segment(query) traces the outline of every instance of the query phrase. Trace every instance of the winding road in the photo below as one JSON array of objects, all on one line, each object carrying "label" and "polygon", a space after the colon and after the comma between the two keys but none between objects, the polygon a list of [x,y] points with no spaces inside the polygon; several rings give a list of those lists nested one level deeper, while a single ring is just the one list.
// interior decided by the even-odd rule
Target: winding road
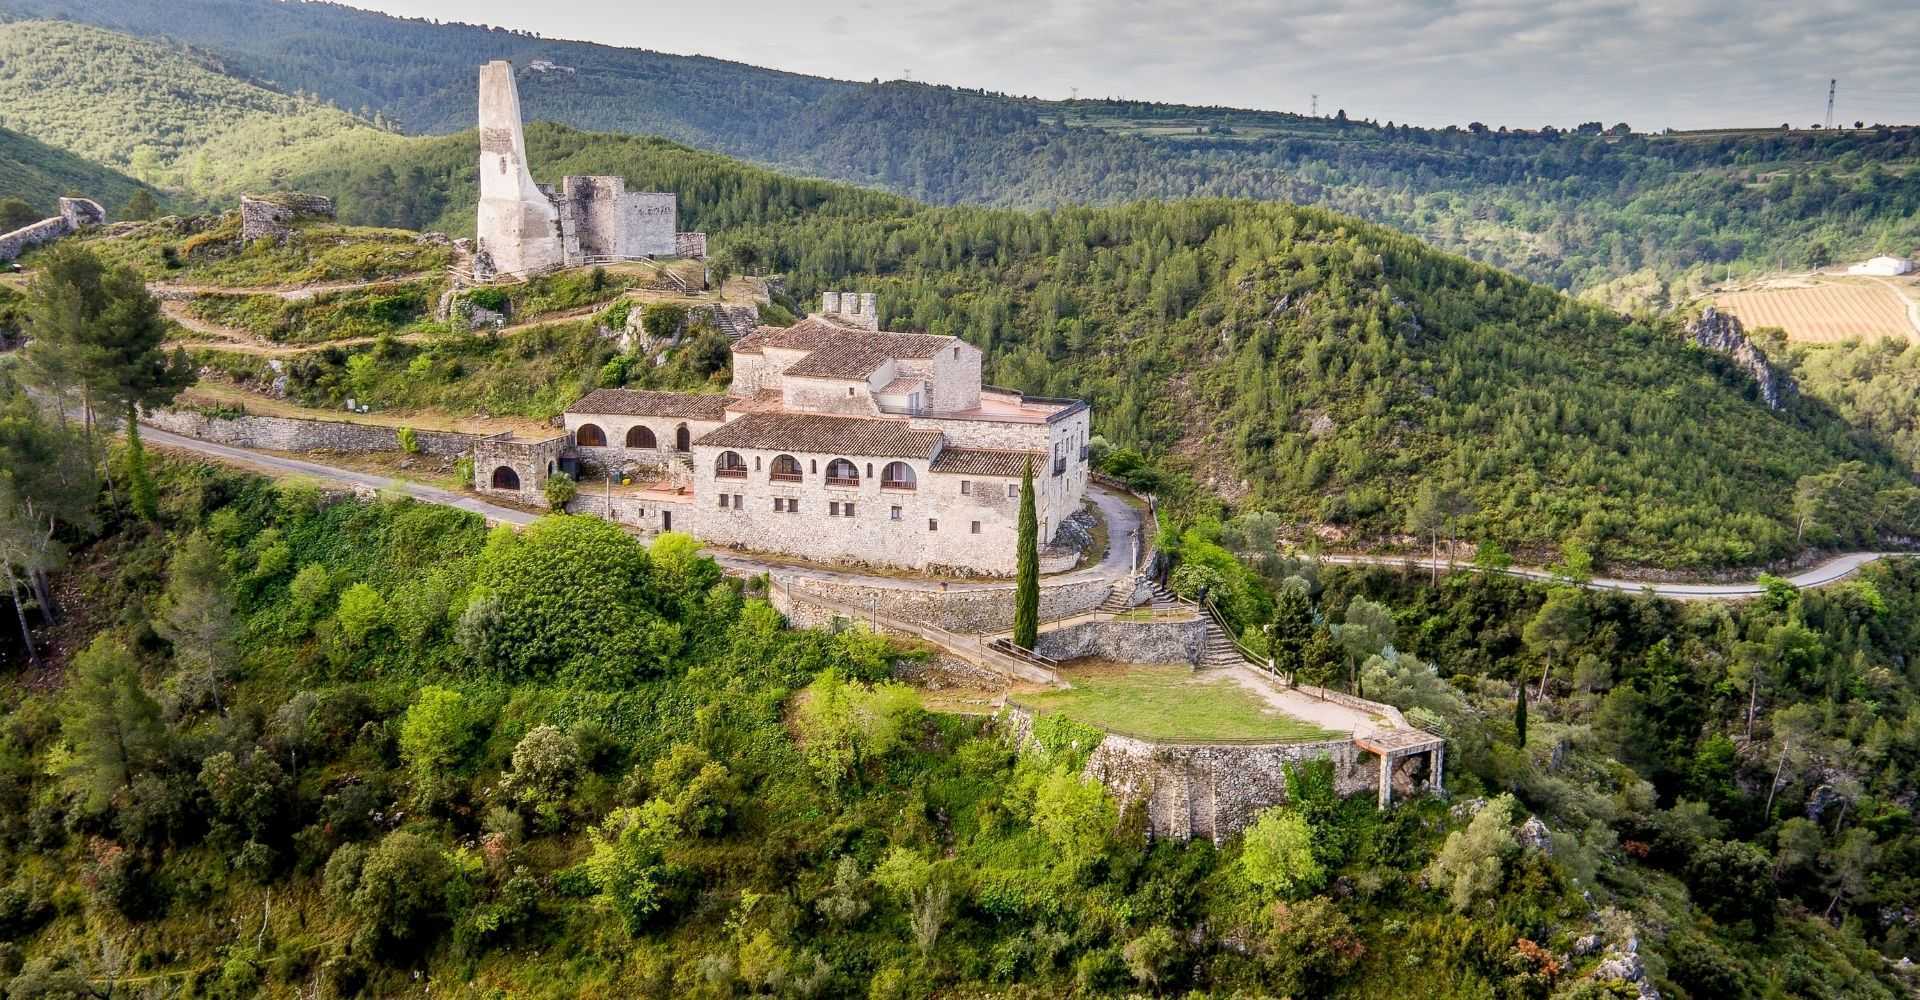
[{"label": "winding road", "polygon": [[[143,439],[150,445],[195,453],[217,460],[284,475],[297,475],[379,491],[399,491],[419,500],[472,512],[492,523],[527,525],[538,519],[538,514],[489,502],[469,494],[385,476],[195,439],[154,428],[143,430]],[[1117,494],[1091,485],[1087,493],[1101,509],[1109,530],[1107,553],[1099,563],[1046,578],[1050,584],[1098,578],[1117,580],[1130,570],[1132,532],[1139,527],[1141,514]],[[825,580],[899,589],[936,589],[940,582],[860,573],[768,561],[725,551],[713,553],[717,562],[729,569],[748,573],[775,572],[784,577]],[[1600,577],[1585,582],[1589,589],[1630,593],[1650,592],[1661,597],[1682,600],[1738,599],[1762,595],[1765,589],[1757,581],[1737,583],[1659,583]],[[1836,556],[1785,578],[1797,588],[1815,588],[1843,581],[1873,561],[1912,553],[1856,552]],[[1412,566],[1424,570],[1435,567],[1435,559],[1360,555],[1321,556],[1323,562],[1342,565]],[[1499,571],[1526,579],[1549,580],[1554,576],[1544,570],[1518,567]],[[991,588],[1004,584],[955,582],[946,584],[949,591]],[[1455,562],[1451,570],[1482,571],[1468,564]],[[1449,568],[1445,560],[1438,560],[1439,568]]]}]

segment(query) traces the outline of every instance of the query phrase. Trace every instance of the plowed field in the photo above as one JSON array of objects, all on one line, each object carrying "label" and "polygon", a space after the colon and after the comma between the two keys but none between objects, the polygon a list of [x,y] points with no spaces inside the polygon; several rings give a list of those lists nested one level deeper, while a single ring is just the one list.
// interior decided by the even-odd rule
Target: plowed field
[{"label": "plowed field", "polygon": [[1716,299],[1717,307],[1736,316],[1747,329],[1768,326],[1783,328],[1790,340],[1811,343],[1831,343],[1853,338],[1865,340],[1887,337],[1915,338],[1915,329],[1909,317],[1909,304],[1892,288],[1876,282],[1821,282],[1803,287],[1778,287],[1724,293]]}]

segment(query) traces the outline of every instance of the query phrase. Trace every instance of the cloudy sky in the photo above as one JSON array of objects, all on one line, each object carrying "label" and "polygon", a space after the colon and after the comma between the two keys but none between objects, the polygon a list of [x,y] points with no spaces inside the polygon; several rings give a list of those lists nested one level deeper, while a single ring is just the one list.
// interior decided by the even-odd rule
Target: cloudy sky
[{"label": "cloudy sky", "polygon": [[616,0],[529,4],[522,0],[348,0],[396,14],[491,24],[567,38],[726,58],[793,71],[849,79],[912,79],[1052,98],[1113,96],[1306,112],[1316,92],[1321,113],[1434,125],[1480,120],[1494,126],[1570,125],[1595,118],[1645,129],[1818,123],[1824,116],[1828,77],[1840,78],[1836,119],[1920,123],[1920,21],[1907,0],[1665,0],[1659,3],[1611,0],[1232,0],[1197,4],[1146,0],[736,0],[658,5]]}]

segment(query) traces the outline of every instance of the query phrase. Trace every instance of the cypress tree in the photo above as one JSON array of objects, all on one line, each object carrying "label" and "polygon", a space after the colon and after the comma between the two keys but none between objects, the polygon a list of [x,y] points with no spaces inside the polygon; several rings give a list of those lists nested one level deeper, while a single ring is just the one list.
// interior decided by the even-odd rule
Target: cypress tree
[{"label": "cypress tree", "polygon": [[1037,519],[1034,494],[1034,476],[1032,462],[1028,458],[1023,473],[1018,520],[1016,586],[1013,632],[1013,643],[1031,650],[1037,641],[1039,593],[1038,582]]},{"label": "cypress tree", "polygon": [[1525,747],[1527,739],[1528,698],[1525,682],[1523,681],[1517,685],[1517,693],[1514,711],[1514,723],[1516,731],[1516,744],[1520,747]]},{"label": "cypress tree", "polygon": [[157,520],[157,500],[154,486],[146,464],[146,458],[139,431],[138,410],[129,410],[127,421],[127,450],[129,499],[131,508],[142,519],[150,522]]}]

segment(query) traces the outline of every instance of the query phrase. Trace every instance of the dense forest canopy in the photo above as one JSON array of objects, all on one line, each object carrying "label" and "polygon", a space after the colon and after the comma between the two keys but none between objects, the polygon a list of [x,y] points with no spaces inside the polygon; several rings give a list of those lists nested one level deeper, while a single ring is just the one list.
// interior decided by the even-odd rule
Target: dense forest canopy
[{"label": "dense forest canopy", "polygon": [[[1363,121],[1128,101],[1049,102],[904,82],[837,82],[709,59],[562,41],[478,26],[392,18],[337,5],[259,0],[187,0],[162,7],[130,0],[0,0],[0,16],[68,18],[193,47],[180,56],[194,71],[216,71],[259,94],[310,95],[373,122],[411,132],[458,132],[474,122],[473,66],[496,57],[516,61],[526,116],[598,131],[652,134],[787,169],[880,187],[933,203],[1028,207],[1155,198],[1236,197],[1320,205],[1379,222],[1554,286],[1624,302],[1664,306],[1711,275],[1802,267],[1883,251],[1906,252],[1920,242],[1920,129],[1886,128],[1829,132],[1732,132],[1653,137],[1580,129],[1520,132],[1474,128],[1422,129]],[[134,175],[211,195],[231,190],[236,172],[268,178],[262,136],[295,146],[314,128],[344,126],[297,107],[276,125],[251,124],[193,161],[190,173],[146,162]],[[99,57],[52,44],[12,53],[14,83],[53,82],[84,67],[94,78],[132,78],[103,41]],[[70,149],[124,155],[117,122],[69,105],[58,129],[29,133]],[[63,66],[36,66],[36,51],[58,48]],[[536,57],[568,68],[542,73],[526,69]],[[363,147],[374,138],[353,133],[345,141]],[[91,126],[103,136],[69,134]]]}]

